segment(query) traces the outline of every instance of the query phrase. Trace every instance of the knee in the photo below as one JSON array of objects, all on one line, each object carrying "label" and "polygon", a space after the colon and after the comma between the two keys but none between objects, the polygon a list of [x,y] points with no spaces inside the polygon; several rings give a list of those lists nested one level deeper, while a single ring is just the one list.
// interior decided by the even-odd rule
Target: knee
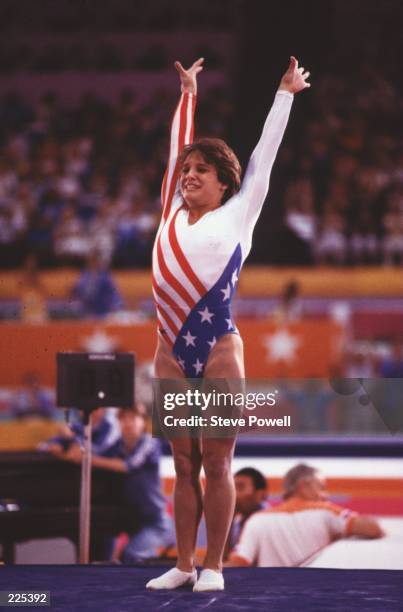
[{"label": "knee", "polygon": [[199,478],[200,474],[201,466],[201,461],[186,454],[179,453],[174,458],[175,469],[176,475],[178,480],[193,481]]},{"label": "knee", "polygon": [[230,457],[223,457],[217,456],[213,453],[206,453],[203,457],[203,466],[207,481],[208,480],[220,480],[233,477],[231,475],[231,461]]}]

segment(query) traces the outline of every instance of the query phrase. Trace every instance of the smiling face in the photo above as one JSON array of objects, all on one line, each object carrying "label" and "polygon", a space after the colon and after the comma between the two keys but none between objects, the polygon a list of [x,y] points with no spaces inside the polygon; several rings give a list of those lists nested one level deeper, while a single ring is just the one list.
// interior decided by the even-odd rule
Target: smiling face
[{"label": "smiling face", "polygon": [[201,209],[212,210],[219,207],[227,186],[220,182],[217,175],[217,171],[215,166],[207,162],[199,151],[193,151],[185,159],[181,170],[180,181],[180,187],[183,198],[190,209]]}]

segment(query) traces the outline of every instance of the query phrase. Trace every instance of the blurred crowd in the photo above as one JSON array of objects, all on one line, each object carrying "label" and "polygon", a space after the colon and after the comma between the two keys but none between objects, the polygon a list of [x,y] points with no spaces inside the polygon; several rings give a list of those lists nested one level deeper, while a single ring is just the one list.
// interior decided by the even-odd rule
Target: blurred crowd
[{"label": "blurred crowd", "polygon": [[[104,263],[116,267],[140,267],[149,265],[152,243],[159,220],[159,196],[167,150],[167,136],[170,112],[175,103],[164,91],[157,92],[146,108],[140,106],[131,91],[123,91],[115,105],[111,106],[90,94],[84,95],[78,108],[64,108],[59,100],[49,92],[34,107],[11,93],[4,97],[0,109],[0,259],[3,267],[11,268],[20,264],[28,254],[35,254],[41,267],[60,265],[80,266],[93,251],[101,253]],[[230,108],[224,101],[222,91],[212,90],[204,103],[199,126],[210,134],[227,123]]]},{"label": "blurred crowd", "polygon": [[198,29],[207,27],[213,30],[227,28],[232,18],[233,0],[222,0],[217,3],[193,3],[184,5],[183,0],[157,0],[134,8],[132,0],[98,0],[96,15],[91,3],[87,4],[79,0],[71,0],[66,3],[56,3],[51,0],[41,0],[40,10],[29,0],[20,0],[17,6],[13,0],[3,0],[0,6],[0,27],[7,31],[69,33],[90,32],[94,35],[106,32],[129,32],[147,30],[165,31],[180,28]]},{"label": "blurred crowd", "polygon": [[[0,108],[0,257],[3,267],[17,267],[30,252],[37,256],[40,266],[81,265],[94,250],[101,253],[105,264],[115,267],[149,267],[151,249],[159,218],[159,192],[167,153],[169,120],[176,101],[165,91],[158,91],[146,106],[140,105],[131,90],[124,90],[112,106],[88,92],[76,108],[66,108],[56,96],[49,92],[35,106],[11,93],[4,96]],[[291,263],[314,264],[401,264],[403,260],[403,152],[401,144],[402,127],[400,119],[402,103],[395,88],[378,73],[361,74],[361,79],[332,77],[322,78],[311,91],[309,103],[303,107],[304,115],[294,121],[277,163],[278,183],[283,185],[279,198],[282,229],[292,247],[286,250]],[[222,89],[216,88],[204,93],[197,112],[197,134],[219,136],[233,140],[231,129],[235,116],[230,98]],[[278,223],[268,227],[264,213],[254,250],[262,263],[280,262],[285,242],[278,239]],[[267,233],[274,232],[271,250],[266,249]]]},{"label": "blurred crowd", "polygon": [[[359,73],[347,77],[334,74],[319,80],[309,93],[309,111],[305,108],[295,123],[292,141],[280,151],[280,170],[283,186],[280,194],[283,217],[282,228],[275,224],[272,237],[277,249],[287,251],[285,244],[290,245],[287,263],[347,265],[385,264],[394,265],[403,263],[403,192],[402,103],[397,88],[371,67],[362,66]],[[273,262],[286,263],[279,253],[273,253]]]}]

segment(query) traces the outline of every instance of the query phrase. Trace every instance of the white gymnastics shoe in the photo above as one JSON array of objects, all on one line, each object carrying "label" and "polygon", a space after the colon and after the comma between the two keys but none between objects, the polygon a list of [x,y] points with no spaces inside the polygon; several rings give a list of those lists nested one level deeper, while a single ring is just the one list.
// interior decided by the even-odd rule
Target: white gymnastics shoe
[{"label": "white gymnastics shoe", "polygon": [[200,574],[200,576],[193,588],[193,591],[196,592],[219,591],[224,590],[224,581],[223,574],[219,572],[209,569],[203,569]]},{"label": "white gymnastics shoe", "polygon": [[146,588],[154,590],[167,589],[174,589],[186,585],[194,585],[197,580],[197,572],[195,568],[192,572],[185,572],[175,567],[160,576],[151,580],[146,584]]}]

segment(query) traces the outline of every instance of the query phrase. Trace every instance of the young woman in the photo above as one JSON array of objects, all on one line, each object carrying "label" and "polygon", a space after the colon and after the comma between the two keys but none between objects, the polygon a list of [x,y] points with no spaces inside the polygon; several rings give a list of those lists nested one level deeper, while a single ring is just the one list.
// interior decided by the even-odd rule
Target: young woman
[{"label": "young woman", "polygon": [[[235,380],[244,378],[243,344],[232,318],[230,306],[236,288],[241,267],[251,248],[252,233],[268,191],[270,173],[287,124],[294,94],[310,86],[307,80],[309,75],[292,56],[289,66],[282,79],[259,142],[251,157],[242,184],[240,164],[232,150],[220,139],[202,139],[193,143],[193,120],[197,89],[197,75],[202,70],[203,58],[198,59],[187,71],[179,62],[174,63],[180,77],[182,94],[172,122],[169,161],[162,185],[162,218],[156,239],[153,256],[153,288],[159,323],[159,334],[155,362],[155,377],[165,379],[195,378]],[[174,502],[178,555],[177,566],[146,585],[152,589],[172,589],[191,583],[194,591],[223,590],[222,555],[233,513],[235,497],[231,463],[235,442],[234,438],[189,438],[172,440],[172,446],[176,475]],[[205,515],[207,534],[207,551],[199,580],[194,565],[194,556],[198,526],[203,510]],[[203,499],[199,480],[201,465],[205,470],[206,484]]]}]

